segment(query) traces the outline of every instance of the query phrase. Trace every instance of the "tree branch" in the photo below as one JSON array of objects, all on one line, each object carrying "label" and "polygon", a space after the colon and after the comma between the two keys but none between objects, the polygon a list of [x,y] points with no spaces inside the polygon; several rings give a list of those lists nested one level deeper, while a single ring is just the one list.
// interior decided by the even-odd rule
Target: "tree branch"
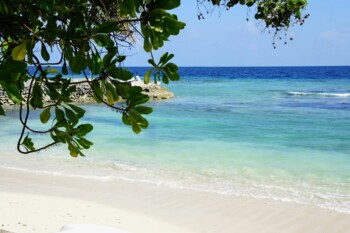
[{"label": "tree branch", "polygon": [[21,101],[20,106],[20,120],[22,124],[22,128],[20,136],[17,143],[17,149],[20,153],[25,154],[27,154],[41,151],[54,145],[58,143],[56,142],[54,142],[38,149],[33,150],[29,151],[30,150],[24,151],[22,151],[21,148],[21,143],[26,129],[27,129],[35,133],[48,133],[52,131],[53,129],[51,128],[50,130],[46,131],[39,131],[33,130],[27,126],[30,112],[30,100],[31,92],[35,78],[36,75],[39,69],[38,67],[31,78],[30,84],[28,88],[28,92],[26,100],[26,113],[24,121],[23,118],[22,114],[23,108],[23,104]]}]

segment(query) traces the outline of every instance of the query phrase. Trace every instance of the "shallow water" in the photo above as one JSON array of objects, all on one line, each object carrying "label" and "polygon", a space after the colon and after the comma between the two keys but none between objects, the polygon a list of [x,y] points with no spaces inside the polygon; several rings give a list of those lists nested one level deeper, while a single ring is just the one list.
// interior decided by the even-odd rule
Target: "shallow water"
[{"label": "shallow water", "polygon": [[[121,116],[107,108],[97,105],[83,105],[87,110],[85,121],[93,123],[95,128],[89,139],[95,142],[95,146],[87,152],[87,157],[78,159],[70,158],[63,145],[39,154],[27,156],[15,154],[16,137],[18,133],[18,123],[15,117],[17,113],[9,111],[5,118],[0,118],[1,130],[1,166],[40,172],[89,177],[95,179],[120,179],[178,188],[193,189],[230,195],[248,196],[315,205],[350,214],[350,67],[257,68],[181,68],[182,80],[169,86],[170,91],[175,91],[176,98],[169,100],[149,103],[154,109],[154,113],[149,116],[150,128],[137,135],[121,123]],[[133,72],[144,73],[146,68],[132,68]]]}]

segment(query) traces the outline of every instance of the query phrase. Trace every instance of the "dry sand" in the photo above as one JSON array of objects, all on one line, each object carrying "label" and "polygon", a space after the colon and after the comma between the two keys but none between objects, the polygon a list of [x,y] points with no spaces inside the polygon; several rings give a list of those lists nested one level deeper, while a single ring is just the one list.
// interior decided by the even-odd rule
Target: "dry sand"
[{"label": "dry sand", "polygon": [[230,196],[185,190],[178,190],[145,184],[122,181],[103,181],[72,177],[68,177],[0,169],[0,229],[6,230],[17,233],[56,233],[64,224],[81,223],[89,223],[100,224],[120,229],[130,233],[238,233],[253,232],[264,233],[313,232],[317,233],[326,232],[350,232],[350,215],[338,213],[328,210],[310,206]]}]

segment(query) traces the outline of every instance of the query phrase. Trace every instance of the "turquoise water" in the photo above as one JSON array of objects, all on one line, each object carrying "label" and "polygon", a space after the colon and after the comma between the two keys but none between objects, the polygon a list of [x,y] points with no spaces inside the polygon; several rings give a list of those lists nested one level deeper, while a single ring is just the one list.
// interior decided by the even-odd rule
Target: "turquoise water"
[{"label": "turquoise water", "polygon": [[[149,103],[154,109],[154,113],[149,116],[150,128],[137,135],[121,123],[121,116],[107,108],[97,105],[83,105],[87,110],[85,121],[93,123],[96,128],[89,138],[96,144],[88,153],[86,158],[70,158],[65,148],[61,146],[35,155],[26,156],[14,154],[18,125],[14,112],[9,111],[7,117],[0,118],[1,130],[1,151],[1,166],[45,173],[51,173],[107,180],[119,179],[183,189],[192,189],[223,194],[263,198],[314,205],[350,214],[350,67],[317,67],[314,68],[182,68],[182,81],[170,84],[169,89],[177,95],[174,99]],[[138,72],[143,73],[143,68],[135,68]]]}]

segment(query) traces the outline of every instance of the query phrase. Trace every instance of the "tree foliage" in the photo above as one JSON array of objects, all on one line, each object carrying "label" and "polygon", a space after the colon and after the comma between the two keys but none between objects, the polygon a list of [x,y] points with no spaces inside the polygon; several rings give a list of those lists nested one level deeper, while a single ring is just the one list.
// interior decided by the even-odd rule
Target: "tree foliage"
[{"label": "tree foliage", "polygon": [[[145,83],[150,82],[153,76],[154,81],[161,80],[166,83],[180,79],[177,65],[171,62],[173,54],[165,53],[156,61],[151,51],[162,47],[170,37],[178,35],[186,25],[169,11],[180,6],[180,0],[46,0],[0,0],[0,85],[12,101],[20,106],[19,117],[22,127],[17,147],[20,153],[29,153],[38,151],[60,143],[66,144],[72,156],[84,155],[82,151],[91,147],[93,143],[85,137],[93,130],[92,124],[80,124],[80,119],[84,118],[85,110],[72,102],[72,96],[76,91],[76,84],[87,83],[93,92],[95,101],[104,104],[121,114],[123,123],[130,126],[135,133],[139,133],[149,125],[144,115],[152,113],[152,109],[143,105],[150,99],[142,93],[141,87],[132,87],[124,82],[132,78],[132,73],[122,65],[126,57],[120,54],[121,47],[134,46],[136,39],[141,38],[144,51],[150,54],[149,63],[151,67],[144,77]],[[279,30],[290,26],[292,20],[303,21],[301,10],[306,6],[306,0],[209,0],[197,0],[198,4],[224,5],[229,8],[239,4],[258,7],[254,18],[263,20],[267,26]],[[31,137],[32,133],[49,134],[52,143],[39,148],[35,146]],[[40,111],[40,121],[47,126],[47,130],[38,130],[31,127],[29,117],[32,111]],[[72,73],[84,75],[85,79],[81,81],[75,81],[67,77]],[[58,61],[50,62],[53,50],[59,51],[60,57]],[[62,65],[61,71],[49,67],[54,65]],[[0,114],[4,116],[5,112],[0,103]],[[50,101],[44,101],[44,97],[48,97]],[[28,92],[23,92],[27,86]],[[126,101],[118,102],[121,98]]]},{"label": "tree foliage", "polygon": [[[255,19],[263,23],[263,27],[271,30],[274,35],[274,40],[273,44],[275,48],[275,39],[281,39],[288,36],[286,31],[290,26],[297,25],[303,25],[305,21],[309,16],[309,14],[304,14],[303,12],[308,4],[308,0],[197,0],[198,12],[198,19],[204,19],[203,10],[209,13],[214,8],[211,6],[222,7],[229,9],[238,5],[242,5],[247,7],[248,11],[253,10]],[[285,35],[281,35],[282,32]],[[290,37],[289,39],[294,39]]]}]

